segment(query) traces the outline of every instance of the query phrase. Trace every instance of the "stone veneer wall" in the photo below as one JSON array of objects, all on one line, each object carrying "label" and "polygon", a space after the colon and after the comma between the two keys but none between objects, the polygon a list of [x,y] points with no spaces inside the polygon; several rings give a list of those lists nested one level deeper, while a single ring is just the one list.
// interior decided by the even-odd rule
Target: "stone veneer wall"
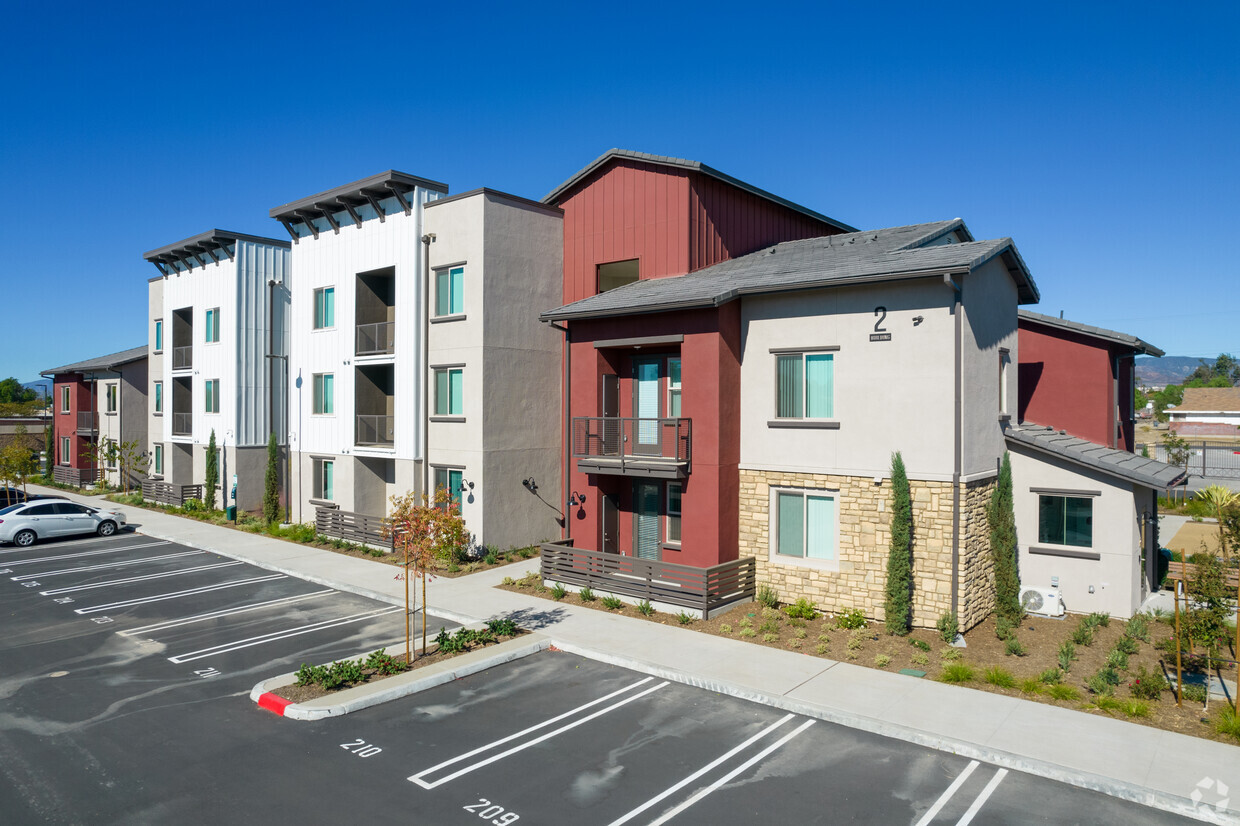
[{"label": "stone veneer wall", "polygon": [[[891,490],[889,479],[880,485],[868,477],[747,470],[740,470],[740,555],[756,557],[758,581],[771,584],[786,603],[804,596],[829,613],[857,607],[868,617],[881,621],[884,613],[886,568],[890,534]],[[952,485],[948,482],[912,481],[914,561],[913,625],[933,628],[940,616],[951,608],[952,548]],[[772,560],[770,550],[770,488],[838,491],[837,506],[839,526],[838,571],[808,566],[792,561]],[[990,613],[993,603],[993,579],[989,553],[985,508],[994,481],[961,485],[962,500],[960,606],[957,611],[962,629],[970,628]]]}]

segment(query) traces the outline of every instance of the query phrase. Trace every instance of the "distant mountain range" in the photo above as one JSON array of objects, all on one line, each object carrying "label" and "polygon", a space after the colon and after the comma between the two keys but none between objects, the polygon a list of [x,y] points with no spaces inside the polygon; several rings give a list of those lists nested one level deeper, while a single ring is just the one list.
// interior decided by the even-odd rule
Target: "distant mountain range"
[{"label": "distant mountain range", "polygon": [[32,389],[38,394],[44,397],[50,397],[52,390],[52,381],[49,379],[41,379],[34,381],[21,383],[24,388]]},{"label": "distant mountain range", "polygon": [[1203,362],[1213,365],[1213,359],[1209,360],[1191,357],[1167,356],[1156,358],[1148,356],[1138,356],[1135,361],[1137,380],[1147,385],[1164,385],[1181,383]]}]

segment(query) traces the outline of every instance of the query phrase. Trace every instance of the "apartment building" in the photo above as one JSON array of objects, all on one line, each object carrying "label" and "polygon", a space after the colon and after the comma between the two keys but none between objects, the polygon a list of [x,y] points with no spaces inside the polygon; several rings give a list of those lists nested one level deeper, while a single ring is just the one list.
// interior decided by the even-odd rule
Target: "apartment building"
[{"label": "apartment building", "polygon": [[146,345],[46,370],[40,374],[53,380],[53,417],[54,439],[53,478],[59,483],[82,486],[104,480],[113,485],[123,485],[120,451],[127,443],[138,447],[137,451],[128,451],[138,461],[130,471],[129,484],[136,484],[143,474],[141,461],[148,448],[147,410],[148,355]]},{"label": "apartment building", "polygon": [[286,443],[284,414],[288,407],[286,364],[290,302],[290,242],[215,229],[147,252],[144,256],[161,274],[149,282],[149,344],[156,368],[151,371],[149,434],[152,474],[176,485],[203,484],[206,473],[206,448],[214,431],[220,471],[217,502],[227,505],[234,475],[237,483],[236,505],[251,511],[262,505],[268,437],[274,431],[281,446]]}]

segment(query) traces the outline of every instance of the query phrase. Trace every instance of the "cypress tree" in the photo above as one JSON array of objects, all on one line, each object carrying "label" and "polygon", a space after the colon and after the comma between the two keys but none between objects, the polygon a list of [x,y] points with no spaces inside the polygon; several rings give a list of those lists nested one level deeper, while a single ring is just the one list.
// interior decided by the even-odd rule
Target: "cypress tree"
[{"label": "cypress tree", "polygon": [[1013,623],[1019,622],[1024,613],[1019,598],[1019,578],[1017,566],[1017,540],[1013,501],[1013,489],[1009,454],[1005,452],[1002,460],[999,477],[987,510],[996,595],[995,606],[997,615]]},{"label": "cypress tree", "polygon": [[268,524],[277,522],[279,514],[279,479],[278,475],[279,453],[275,432],[270,435],[267,452],[267,463],[263,503],[263,520]]},{"label": "cypress tree", "polygon": [[888,633],[903,636],[911,631],[912,561],[912,507],[910,490],[902,455],[898,451],[892,454],[891,467],[892,489],[892,511],[890,527],[891,536],[887,572],[885,614],[885,625]]},{"label": "cypress tree", "polygon": [[210,433],[207,449],[206,464],[206,474],[203,501],[208,511],[215,510],[216,500],[216,493],[215,489],[219,479],[218,457],[216,439],[214,428]]}]

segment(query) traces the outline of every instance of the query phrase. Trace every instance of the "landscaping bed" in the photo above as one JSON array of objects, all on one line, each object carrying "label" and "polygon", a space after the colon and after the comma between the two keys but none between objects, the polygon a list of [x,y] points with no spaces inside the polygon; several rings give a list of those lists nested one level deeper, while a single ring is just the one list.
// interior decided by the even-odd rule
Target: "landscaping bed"
[{"label": "landscaping bed", "polygon": [[452,634],[442,629],[434,642],[429,644],[426,653],[416,654],[410,667],[403,652],[397,656],[387,654],[384,648],[356,660],[339,660],[328,665],[314,666],[304,663],[297,672],[297,682],[275,689],[270,693],[295,703],[307,702],[342,690],[376,682],[454,658],[461,655],[522,636],[528,632],[516,626],[510,619],[489,620],[486,628],[478,629],[461,628]]},{"label": "landscaping bed", "polygon": [[[313,523],[297,523],[284,527],[278,524],[268,524],[247,513],[239,513],[236,523],[226,518],[223,511],[209,511],[196,500],[184,507],[173,507],[144,500],[138,495],[112,494],[104,498],[117,504],[157,511],[251,533],[260,533],[271,537],[357,558],[382,562],[398,568],[403,567],[403,556],[398,552],[391,552],[367,545],[340,540],[316,533]],[[478,558],[433,559],[431,575],[452,578],[466,575],[477,571],[524,561],[538,555],[539,551],[536,546],[503,550],[488,546]]]},{"label": "landscaping bed", "polygon": [[[965,648],[950,646],[936,629],[917,629],[903,637],[886,634],[881,623],[868,622],[857,612],[821,616],[806,602],[790,605],[747,603],[706,621],[686,613],[670,614],[591,593],[581,594],[543,585],[538,573],[516,580],[506,578],[502,588],[590,608],[788,651],[890,671],[913,669],[926,672],[926,678],[1137,722],[1153,727],[1240,745],[1240,722],[1228,715],[1228,702],[1218,698],[1189,700],[1191,670],[1185,669],[1186,695],[1182,708],[1177,707],[1173,691],[1157,688],[1166,684],[1164,674],[1175,675],[1174,644],[1170,618],[1146,616],[1133,623],[1072,615],[1059,619],[1026,616],[1014,631],[1015,645],[998,636],[993,616],[964,635]],[[1066,642],[1072,649],[1066,673],[1059,664]],[[1228,663],[1221,675],[1234,681],[1236,669]],[[1231,726],[1227,732],[1218,731],[1220,723]],[[1196,674],[1204,673],[1200,663],[1194,663]],[[1115,667],[1107,673],[1108,657]],[[1119,647],[1131,653],[1113,654]]]}]

